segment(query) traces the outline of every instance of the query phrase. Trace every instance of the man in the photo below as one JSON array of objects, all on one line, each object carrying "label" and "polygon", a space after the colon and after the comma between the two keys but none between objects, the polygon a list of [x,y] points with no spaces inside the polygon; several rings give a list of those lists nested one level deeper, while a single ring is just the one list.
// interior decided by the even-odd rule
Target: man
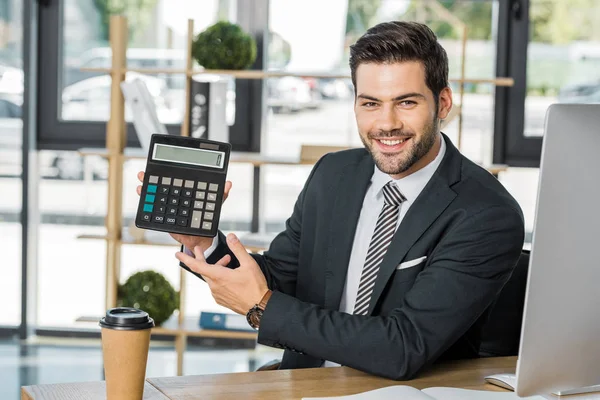
[{"label": "man", "polygon": [[523,247],[524,223],[519,205],[493,176],[461,155],[446,136],[439,132],[439,125],[452,108],[452,94],[448,84],[448,59],[432,31],[422,24],[392,21],[374,26],[351,47],[350,64],[355,91],[355,115],[364,148],[328,154],[318,161],[307,180],[283,232],[276,237],[264,255],[248,254],[235,235],[220,235],[214,240],[174,235],[190,251],[176,253],[182,264],[206,280],[217,303],[248,316],[250,324],[258,328],[258,343],[286,349],[280,368],[298,368],[344,365],[391,379],[408,379],[439,358],[477,357],[481,329],[487,310],[510,275]]}]

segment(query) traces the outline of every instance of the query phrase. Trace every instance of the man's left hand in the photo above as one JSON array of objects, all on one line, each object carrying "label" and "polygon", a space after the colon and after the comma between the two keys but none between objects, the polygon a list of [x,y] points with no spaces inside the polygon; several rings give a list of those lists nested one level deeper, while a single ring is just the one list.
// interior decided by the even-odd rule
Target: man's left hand
[{"label": "man's left hand", "polygon": [[208,284],[214,299],[220,305],[228,308],[235,312],[245,315],[254,305],[258,304],[268,290],[267,282],[259,266],[254,259],[246,250],[235,234],[230,233],[227,237],[227,244],[240,263],[239,268],[231,269],[227,267],[232,258],[227,254],[215,264],[208,264],[204,257],[202,249],[198,248],[194,249],[195,258],[181,252],[176,252],[176,258],[185,264],[193,271],[201,275]]}]

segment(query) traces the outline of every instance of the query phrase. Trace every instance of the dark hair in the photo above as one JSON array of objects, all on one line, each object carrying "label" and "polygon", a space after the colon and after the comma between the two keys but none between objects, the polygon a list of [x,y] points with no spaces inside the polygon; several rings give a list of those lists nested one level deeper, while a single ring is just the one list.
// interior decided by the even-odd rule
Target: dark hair
[{"label": "dark hair", "polygon": [[356,70],[361,63],[394,63],[408,61],[419,61],[424,65],[426,85],[432,91],[437,104],[440,92],[448,85],[448,61],[447,54],[443,47],[438,43],[437,38],[431,29],[425,25],[417,22],[395,21],[381,23],[371,28],[350,47],[350,64],[352,81],[356,95]]}]

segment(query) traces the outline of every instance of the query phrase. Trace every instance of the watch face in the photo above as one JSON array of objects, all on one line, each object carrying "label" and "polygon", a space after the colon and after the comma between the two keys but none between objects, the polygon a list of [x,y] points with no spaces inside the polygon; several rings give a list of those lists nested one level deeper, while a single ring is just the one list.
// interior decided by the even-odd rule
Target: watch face
[{"label": "watch face", "polygon": [[260,321],[263,313],[261,309],[257,307],[253,307],[248,313],[247,316],[247,320],[250,326],[255,329],[258,329],[260,325]]}]

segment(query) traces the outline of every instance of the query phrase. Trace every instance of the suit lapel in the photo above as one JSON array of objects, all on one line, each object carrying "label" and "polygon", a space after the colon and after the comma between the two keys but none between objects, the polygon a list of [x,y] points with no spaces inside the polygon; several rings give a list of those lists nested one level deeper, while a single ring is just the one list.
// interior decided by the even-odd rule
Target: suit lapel
[{"label": "suit lapel", "polygon": [[370,155],[365,151],[365,155],[359,163],[349,165],[345,168],[340,179],[335,192],[335,200],[329,237],[328,253],[325,276],[326,280],[325,307],[338,310],[346,278],[348,266],[357,225],[365,194],[368,188],[373,172],[374,164]]},{"label": "suit lapel", "polygon": [[394,236],[380,267],[371,298],[368,315],[371,314],[388,281],[394,272],[399,263],[406,255],[409,250],[422,235],[435,221],[439,216],[450,204],[457,195],[450,186],[460,179],[461,155],[448,138],[443,134],[447,146],[445,156],[440,166],[413,204],[403,219]]}]

